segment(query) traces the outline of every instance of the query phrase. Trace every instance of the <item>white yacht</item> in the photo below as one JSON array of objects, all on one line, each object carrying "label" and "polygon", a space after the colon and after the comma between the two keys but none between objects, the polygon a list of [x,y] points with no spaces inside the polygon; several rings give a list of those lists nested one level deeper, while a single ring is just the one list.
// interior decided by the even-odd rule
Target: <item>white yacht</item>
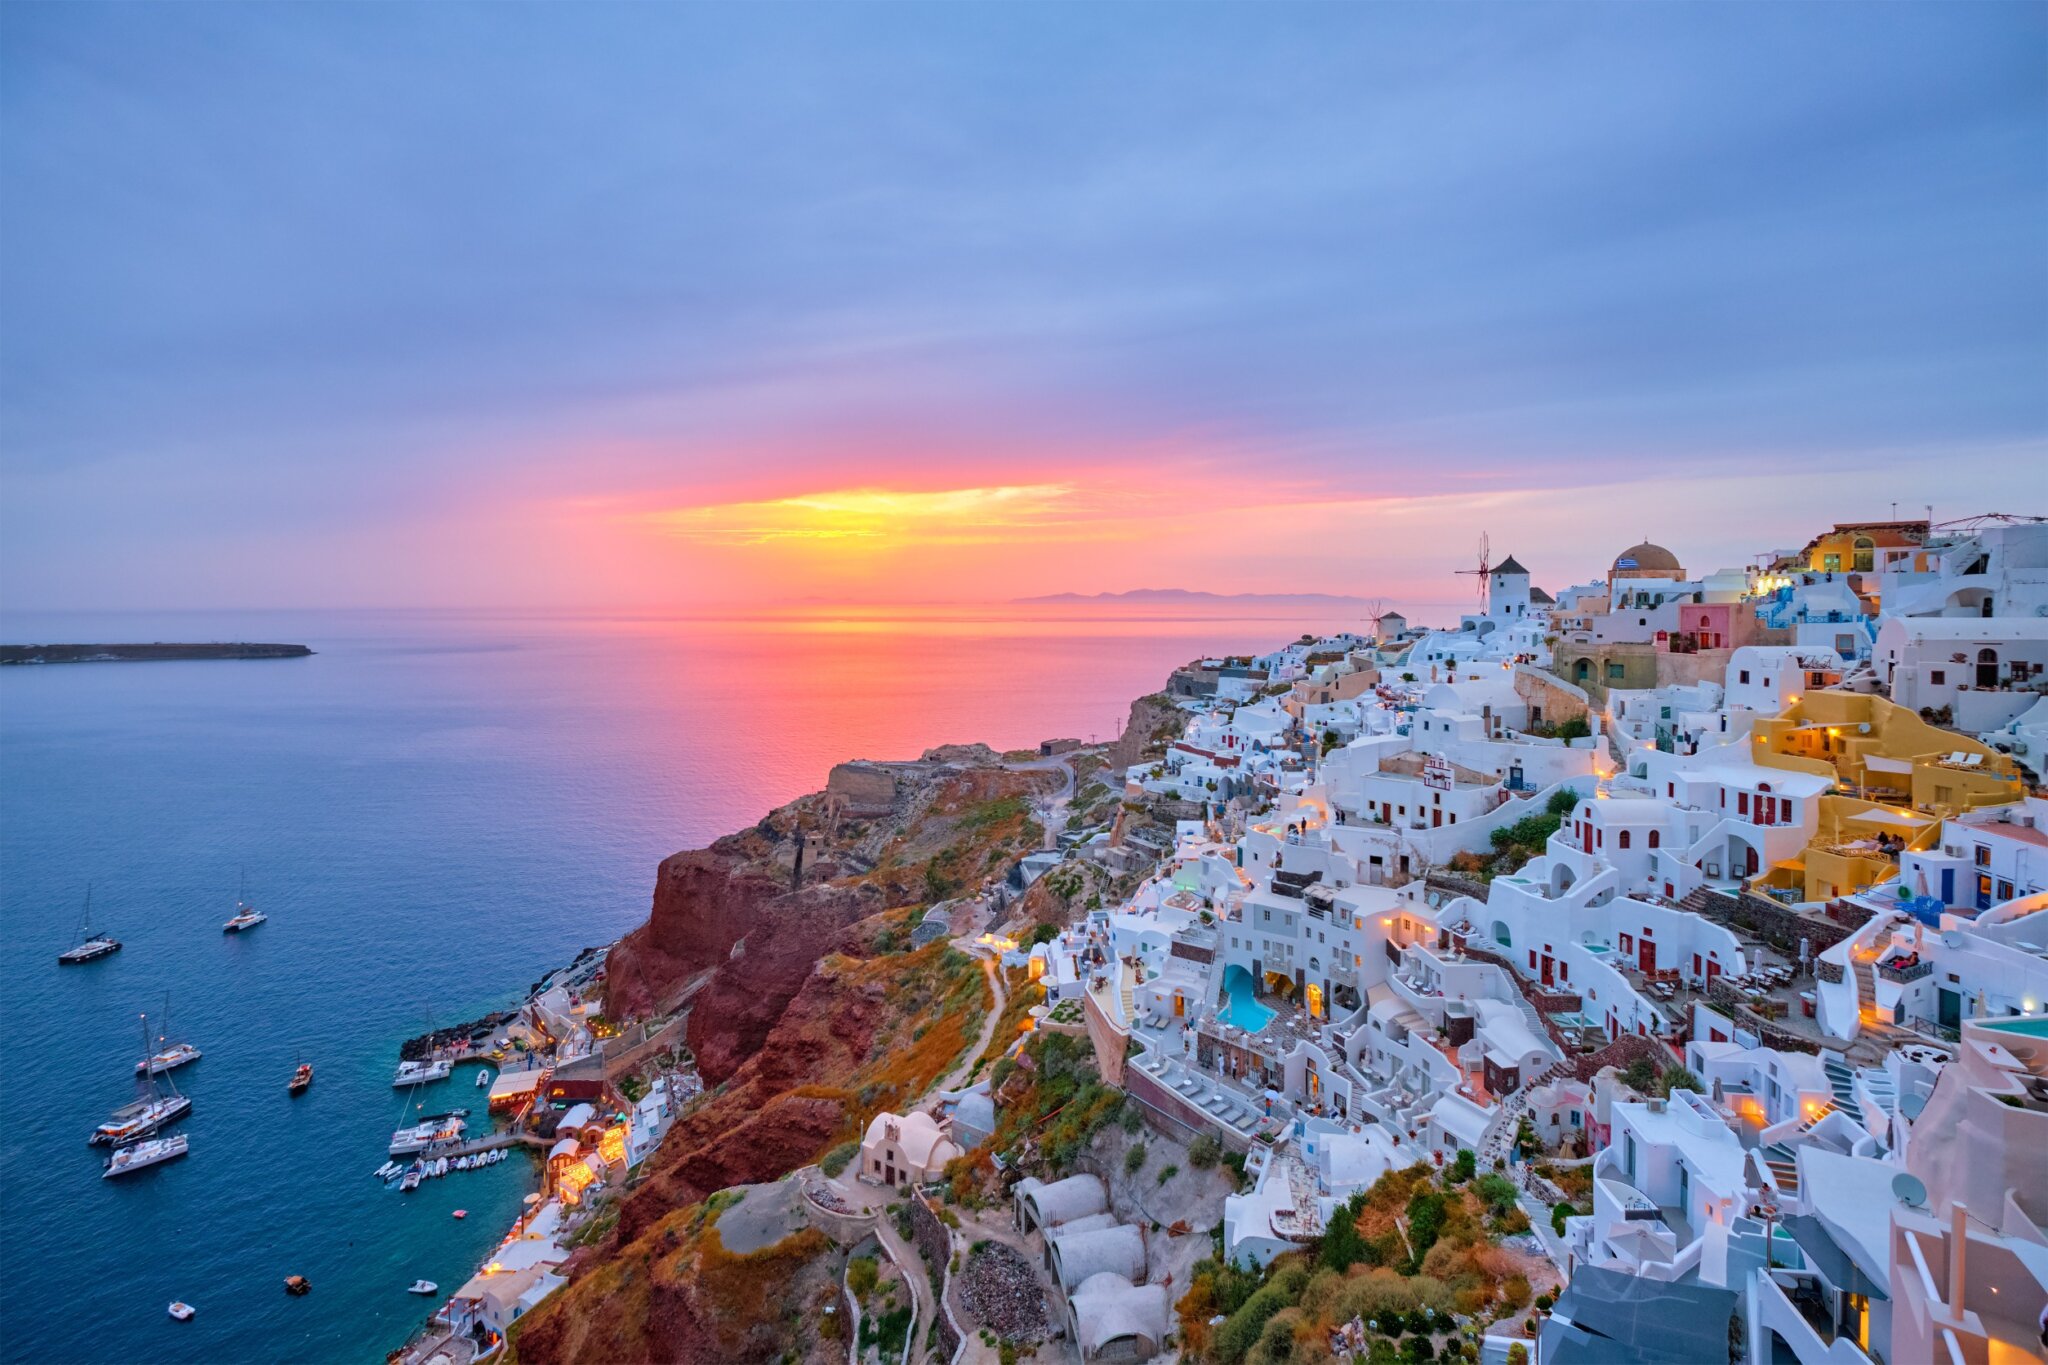
[{"label": "white yacht", "polygon": [[267,914],[257,910],[246,901],[246,877],[238,894],[235,914],[223,923],[223,932],[240,933],[267,921]]},{"label": "white yacht", "polygon": [[103,1179],[116,1177],[187,1155],[190,1140],[184,1133],[168,1137],[147,1140],[118,1148],[109,1159],[103,1174]]},{"label": "white yacht", "polygon": [[424,1117],[418,1124],[401,1128],[394,1132],[389,1148],[389,1155],[400,1156],[421,1152],[436,1144],[459,1140],[466,1131],[465,1111],[455,1111],[450,1113]]},{"label": "white yacht", "polygon": [[408,1292],[419,1295],[428,1296],[435,1294],[438,1288],[437,1283],[423,1279],[418,1279],[410,1286]]},{"label": "white yacht", "polygon": [[180,1066],[199,1060],[203,1055],[201,1050],[189,1043],[180,1042],[162,1050],[137,1063],[135,1069],[137,1073],[161,1074]]},{"label": "white yacht", "polygon": [[202,1058],[202,1051],[188,1042],[170,1043],[168,1027],[168,994],[162,1019],[163,1031],[157,1039],[160,1049],[137,1063],[135,1069],[138,1074],[159,1075]]},{"label": "white yacht", "polygon": [[404,1088],[408,1086],[447,1079],[452,1072],[452,1061],[444,1058],[427,1061],[402,1061],[392,1079],[392,1088]]}]

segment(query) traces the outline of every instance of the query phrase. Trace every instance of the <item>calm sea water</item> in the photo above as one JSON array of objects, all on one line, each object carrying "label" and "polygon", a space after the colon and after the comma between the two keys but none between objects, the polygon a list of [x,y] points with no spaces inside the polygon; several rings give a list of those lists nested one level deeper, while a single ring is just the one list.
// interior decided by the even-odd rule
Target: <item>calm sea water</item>
[{"label": "calm sea water", "polygon": [[[736,828],[821,783],[840,758],[912,756],[938,742],[980,740],[1014,748],[1052,735],[1109,736],[1133,696],[1156,688],[1172,666],[1205,651],[1271,645],[1311,628],[1357,628],[1359,622],[953,613],[699,621],[352,614],[7,615],[0,627],[7,641],[250,639],[306,642],[319,653],[305,660],[92,665],[0,669],[0,1025],[7,1039],[0,1354],[43,1363],[380,1360],[430,1307],[404,1287],[421,1276],[453,1291],[503,1233],[535,1179],[526,1158],[446,1178],[405,1197],[371,1179],[405,1102],[388,1084],[397,1046],[432,1014],[444,1024],[516,1003],[535,977],[644,919],[659,858]],[[132,1093],[140,1011],[158,1011],[169,993],[173,1030],[206,1052],[175,1078],[194,1099],[190,1157],[121,1181],[103,1181],[87,1132]],[[97,923],[127,945],[100,964],[59,969],[91,880]],[[222,935],[241,876],[271,922],[241,937]],[[316,1063],[314,1088],[292,1101],[284,1086],[298,1058]],[[458,1105],[478,1095],[462,1073],[427,1094]],[[164,1309],[176,1297],[198,1307],[195,1322],[174,1324]],[[310,1297],[284,1296],[289,1274],[311,1278]]]}]

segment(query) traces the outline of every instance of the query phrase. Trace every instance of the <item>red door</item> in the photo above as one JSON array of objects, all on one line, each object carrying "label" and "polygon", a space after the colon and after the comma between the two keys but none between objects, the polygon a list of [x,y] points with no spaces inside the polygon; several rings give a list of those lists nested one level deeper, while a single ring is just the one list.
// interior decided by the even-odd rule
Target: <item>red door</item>
[{"label": "red door", "polygon": [[1542,984],[1546,987],[1553,985],[1553,958],[1545,954],[1541,959],[1540,975]]},{"label": "red door", "polygon": [[1647,975],[1653,974],[1656,969],[1655,943],[1647,939],[1639,943],[1639,970]]},{"label": "red door", "polygon": [[1593,831],[1589,822],[1581,826],[1582,834],[1582,852],[1589,855],[1593,852]]},{"label": "red door", "polygon": [[1432,827],[1440,827],[1443,822],[1441,809],[1432,809]]}]

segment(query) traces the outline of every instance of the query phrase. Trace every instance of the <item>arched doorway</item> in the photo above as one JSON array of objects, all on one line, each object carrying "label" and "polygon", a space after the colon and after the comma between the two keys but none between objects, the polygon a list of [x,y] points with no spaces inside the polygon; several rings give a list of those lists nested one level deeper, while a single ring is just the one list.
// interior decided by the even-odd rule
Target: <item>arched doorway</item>
[{"label": "arched doorway", "polygon": [[1976,687],[1987,689],[1995,688],[1998,683],[1998,658],[1996,650],[1985,648],[1978,651],[1976,669]]}]

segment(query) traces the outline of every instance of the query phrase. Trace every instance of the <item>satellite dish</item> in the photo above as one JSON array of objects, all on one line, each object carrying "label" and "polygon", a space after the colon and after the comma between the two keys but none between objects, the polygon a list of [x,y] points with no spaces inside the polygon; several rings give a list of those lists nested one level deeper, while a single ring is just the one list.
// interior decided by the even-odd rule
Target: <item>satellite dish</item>
[{"label": "satellite dish", "polygon": [[1870,723],[1866,721],[1859,724],[1858,729],[1860,734],[1869,734],[1872,728]]},{"label": "satellite dish", "polygon": [[1902,1204],[1915,1207],[1924,1205],[1927,1195],[1926,1185],[1917,1177],[1907,1172],[1900,1172],[1891,1180],[1891,1188],[1894,1195]]}]

